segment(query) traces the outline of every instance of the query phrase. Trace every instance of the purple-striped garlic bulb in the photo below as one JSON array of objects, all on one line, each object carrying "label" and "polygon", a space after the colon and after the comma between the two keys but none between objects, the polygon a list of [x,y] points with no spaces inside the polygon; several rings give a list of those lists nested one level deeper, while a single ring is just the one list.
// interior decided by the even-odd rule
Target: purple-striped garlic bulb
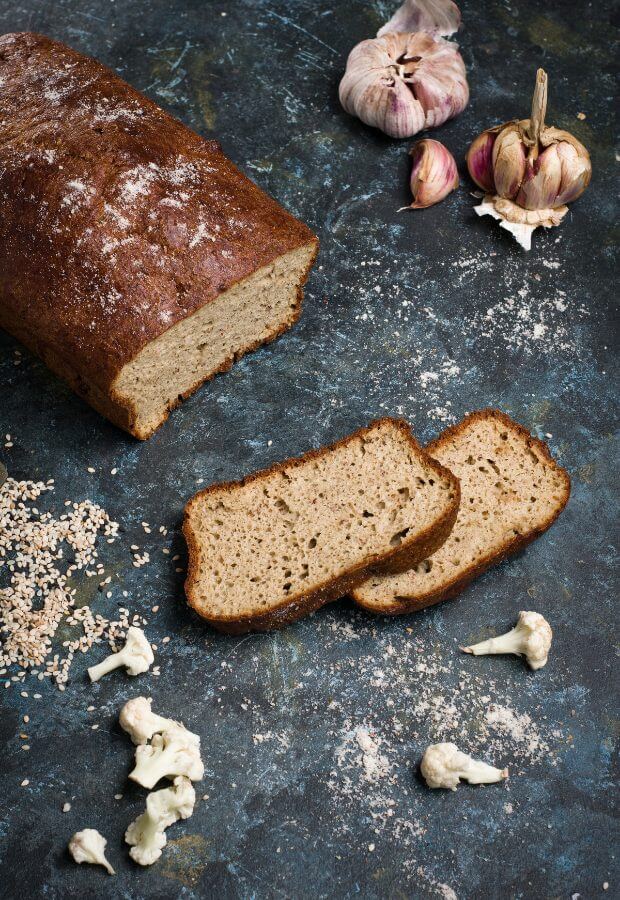
[{"label": "purple-striped garlic bulb", "polygon": [[[445,40],[442,36],[452,34],[460,24],[460,13],[452,0],[407,0],[375,39],[363,41],[351,50],[339,89],[339,97],[344,110],[395,138],[410,137],[425,128],[436,127],[463,111],[470,97],[464,64],[456,44]],[[402,30],[414,27],[421,29],[414,32]]]},{"label": "purple-striped garlic bulb", "polygon": [[423,209],[440,202],[452,191],[458,187],[459,181],[456,163],[450,151],[440,142],[430,139],[423,139],[415,144],[410,152],[412,159],[412,169],[410,181],[413,201],[407,209]]},{"label": "purple-striped garlic bulb", "polygon": [[508,229],[526,249],[530,249],[532,233],[537,226],[551,227],[559,223],[568,210],[566,205],[579,197],[590,183],[592,169],[589,154],[585,147],[570,133],[545,124],[544,120],[547,106],[547,76],[543,69],[538,69],[530,119],[509,122],[486,130],[473,141],[466,156],[469,173],[475,183],[485,191],[484,203],[475,208],[479,215],[489,214],[500,220],[503,227]]}]

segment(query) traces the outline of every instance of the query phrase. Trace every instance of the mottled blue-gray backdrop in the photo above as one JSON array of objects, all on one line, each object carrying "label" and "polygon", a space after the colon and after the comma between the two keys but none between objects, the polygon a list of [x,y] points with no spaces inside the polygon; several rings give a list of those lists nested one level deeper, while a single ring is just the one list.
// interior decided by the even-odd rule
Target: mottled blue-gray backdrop
[{"label": "mottled blue-gray backdrop", "polygon": [[[121,605],[149,614],[148,633],[159,646],[160,677],[132,680],[118,673],[91,687],[80,658],[64,695],[46,683],[39,701],[12,688],[2,691],[0,853],[3,898],[125,897],[129,898],[414,897],[554,897],[619,895],[612,767],[617,727],[614,550],[617,475],[615,469],[614,242],[617,157],[613,147],[612,105],[615,23],[610,4],[489,0],[464,4],[465,28],[459,38],[470,80],[472,101],[461,117],[435,132],[459,160],[463,185],[441,205],[424,212],[396,212],[409,201],[407,142],[389,140],[342,113],[336,91],[349,48],[374,33],[397,5],[385,2],[145,0],[0,0],[0,30],[40,30],[95,56],[201,134],[216,138],[246,173],[318,232],[322,252],[308,283],[303,318],[291,332],[198,391],[148,443],[138,443],[105,422],[35,360],[0,333],[0,432],[13,440],[0,456],[15,477],[56,478],[56,494],[45,502],[58,510],[65,498],[93,497],[127,528],[122,541],[100,552],[112,579],[110,600],[97,591],[95,578],[80,587],[80,598],[107,615]],[[237,639],[216,635],[186,609],[182,589],[183,548],[179,527],[184,501],[203,483],[235,477],[334,439],[386,412],[405,415],[423,442],[470,409],[499,405],[548,443],[573,477],[573,497],[554,529],[528,550],[477,581],[460,599],[406,619],[372,620],[343,601],[279,633]],[[473,135],[500,120],[527,115],[535,70],[542,64],[550,76],[548,121],[572,131],[592,151],[593,184],[558,229],[536,235],[527,255],[491,219],[477,219],[462,156]],[[194,817],[170,830],[163,861],[146,871],[131,864],[122,841],[125,826],[143,807],[144,791],[126,784],[132,746],[116,725],[120,704],[139,691],[151,694],[158,710],[184,719],[202,738],[207,772]],[[439,736],[484,754],[492,703],[510,717],[490,730],[488,754],[513,770],[509,786],[430,793],[420,781],[416,766],[426,742]],[[520,608],[535,608],[550,618],[556,635],[549,666],[534,676],[515,659],[474,660],[458,656],[458,644],[511,625]],[[70,862],[64,847],[74,829],[96,826],[106,835],[117,876]],[[391,769],[381,777],[367,780],[358,740],[360,727],[369,729]],[[149,566],[132,568],[128,546],[135,542],[152,554]],[[31,750],[20,750],[25,727]]]}]

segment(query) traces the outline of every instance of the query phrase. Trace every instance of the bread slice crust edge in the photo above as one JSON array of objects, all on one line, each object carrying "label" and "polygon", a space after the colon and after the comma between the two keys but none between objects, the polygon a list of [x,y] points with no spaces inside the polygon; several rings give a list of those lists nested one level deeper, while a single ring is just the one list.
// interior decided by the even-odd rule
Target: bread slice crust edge
[{"label": "bread slice crust edge", "polygon": [[450,426],[425,448],[431,457],[436,449],[462,431],[473,421],[491,418],[501,423],[524,438],[528,447],[535,446],[540,453],[556,472],[564,483],[564,496],[562,502],[545,521],[525,534],[516,536],[497,553],[491,553],[468,568],[443,588],[408,598],[403,596],[398,602],[387,603],[379,610],[372,604],[365,603],[363,597],[354,589],[351,593],[354,602],[361,608],[376,615],[396,616],[416,611],[456,597],[474,580],[495,565],[526,547],[551,527],[565,507],[570,497],[571,481],[568,472],[554,460],[546,443],[535,437],[525,428],[498,409],[487,408],[469,414],[457,424]]},{"label": "bread slice crust edge", "polygon": [[[425,452],[412,435],[409,424],[403,419],[383,417],[327,446],[309,451],[299,457],[290,458],[240,479],[212,485],[197,493],[186,503],[182,529],[188,548],[189,559],[185,590],[188,605],[217,630],[231,634],[278,629],[349,593],[375,572],[396,573],[406,570],[437,550],[447,539],[454,525],[460,503],[460,482],[453,474]],[[451,482],[454,496],[448,507],[433,525],[379,557],[369,557],[339,577],[307,592],[287,599],[263,613],[236,617],[210,616],[201,606],[195,590],[197,568],[199,559],[199,544],[191,523],[192,507],[204,496],[215,491],[232,490],[260,480],[289,467],[297,467],[312,459],[316,459],[358,438],[384,423],[395,425],[410,444],[415,454],[420,457],[441,477]]]}]

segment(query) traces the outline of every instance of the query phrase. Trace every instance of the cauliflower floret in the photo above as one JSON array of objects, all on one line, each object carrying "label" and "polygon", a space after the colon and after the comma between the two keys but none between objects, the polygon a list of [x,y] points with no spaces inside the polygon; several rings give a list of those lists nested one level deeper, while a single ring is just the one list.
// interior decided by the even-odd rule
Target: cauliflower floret
[{"label": "cauliflower floret", "polygon": [[85,829],[74,834],[69,842],[68,847],[69,851],[73,858],[78,864],[86,863],[104,866],[110,875],[116,875],[115,871],[105,857],[105,849],[107,842],[105,838],[95,829]]},{"label": "cauliflower floret", "polygon": [[154,655],[150,644],[143,631],[133,625],[127,631],[125,645],[120,651],[109,656],[99,664],[88,669],[88,673],[91,681],[96,682],[104,675],[118,667],[125,666],[129,675],[136,676],[147,671],[154,660]]},{"label": "cauliflower floret", "polygon": [[499,654],[512,654],[525,656],[530,667],[534,670],[539,669],[546,665],[552,640],[552,630],[546,619],[541,615],[532,611],[520,611],[517,624],[513,629],[505,634],[479,643],[471,646],[461,648],[464,652],[476,655]]},{"label": "cauliflower floret", "polygon": [[131,845],[130,855],[134,861],[144,866],[153,864],[160,856],[167,840],[164,830],[180,819],[185,819],[192,815],[195,802],[195,791],[189,779],[183,776],[179,776],[174,779],[174,786],[148,794],[146,802],[146,811],[130,824],[125,835],[126,842]]},{"label": "cauliflower floret", "polygon": [[154,734],[151,744],[142,744],[137,746],[135,755],[136,765],[128,777],[151,790],[161,778],[183,775],[193,781],[202,780],[204,773],[204,768],[200,754],[200,738],[180,725],[166,728],[161,734]]},{"label": "cauliflower floret", "polygon": [[130,736],[134,744],[145,744],[156,734],[175,727],[182,728],[182,724],[173,720],[157,715],[151,711],[151,699],[140,696],[129,701],[123,706],[119,718],[120,725]]},{"label": "cauliflower floret", "polygon": [[483,762],[475,760],[463,752],[454,743],[441,743],[428,746],[424,754],[421,765],[421,772],[429,788],[448,788],[455,791],[461,778],[472,784],[485,784],[498,782],[508,777],[508,769],[500,770]]}]

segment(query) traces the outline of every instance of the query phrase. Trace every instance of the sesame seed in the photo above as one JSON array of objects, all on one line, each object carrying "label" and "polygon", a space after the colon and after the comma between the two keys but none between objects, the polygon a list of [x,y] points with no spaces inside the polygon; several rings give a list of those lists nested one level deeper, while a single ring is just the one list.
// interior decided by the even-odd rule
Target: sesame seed
[{"label": "sesame seed", "polygon": [[69,802],[65,802],[62,807],[62,812],[65,813],[69,812],[71,809],[71,805]]},{"label": "sesame seed", "polygon": [[[24,681],[27,672],[40,681],[51,678],[63,692],[75,652],[87,652],[93,644],[113,635],[118,639],[129,623],[111,621],[101,615],[93,613],[89,606],[75,608],[77,589],[66,584],[75,573],[81,571],[85,577],[104,576],[104,566],[98,559],[97,540],[115,540],[119,527],[100,506],[88,500],[77,502],[65,500],[62,515],[39,509],[36,502],[43,494],[54,490],[54,478],[45,482],[23,481],[7,478],[0,488],[0,573],[5,566],[8,576],[0,618],[3,639],[0,648],[0,672],[6,673],[8,667],[19,666],[18,674],[5,678],[5,687]],[[53,653],[52,642],[57,631],[64,623],[81,626],[82,636],[62,641],[62,652]],[[28,692],[21,689],[20,696],[28,698]],[[102,584],[111,583],[109,575]]]},{"label": "sesame seed", "polygon": [[163,644],[167,644],[170,640],[170,638],[171,637],[167,636],[163,638],[162,641]]},{"label": "sesame seed", "polygon": [[23,787],[25,787],[29,785],[30,784],[29,779],[26,778],[22,780],[21,785]]}]

